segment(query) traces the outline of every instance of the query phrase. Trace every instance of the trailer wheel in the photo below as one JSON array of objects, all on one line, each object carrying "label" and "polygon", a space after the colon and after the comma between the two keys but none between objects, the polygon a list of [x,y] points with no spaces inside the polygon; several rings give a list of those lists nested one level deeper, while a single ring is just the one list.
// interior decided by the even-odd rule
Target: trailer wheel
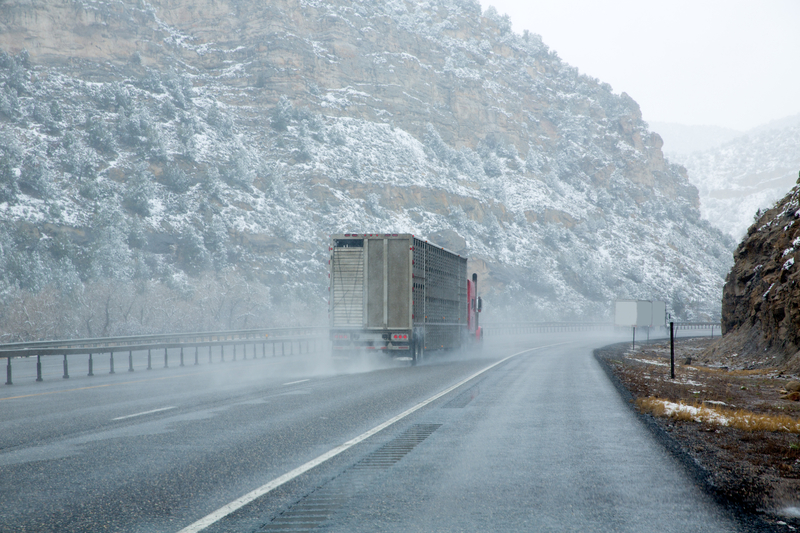
[{"label": "trailer wheel", "polygon": [[421,339],[415,339],[412,343],[412,365],[416,365],[417,363],[422,361],[424,357],[424,347],[423,343]]}]

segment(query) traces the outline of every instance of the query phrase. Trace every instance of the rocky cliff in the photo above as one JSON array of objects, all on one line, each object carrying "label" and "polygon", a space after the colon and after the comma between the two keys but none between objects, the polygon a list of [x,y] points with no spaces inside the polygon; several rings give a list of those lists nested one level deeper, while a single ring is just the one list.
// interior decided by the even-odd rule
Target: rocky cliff
[{"label": "rocky cliff", "polygon": [[786,364],[794,370],[800,370],[800,276],[796,263],[800,258],[800,179],[798,184],[771,209],[759,213],[757,219],[734,254],[735,263],[727,277],[723,292],[722,315],[722,330],[726,336],[724,350],[755,354],[757,363],[773,365]]},{"label": "rocky cliff", "polygon": [[[167,292],[177,301],[191,301],[223,279],[260,289],[260,311],[225,310],[229,325],[281,315],[288,302],[304,302],[305,310],[325,309],[327,235],[338,232],[385,231],[414,233],[467,255],[483,280],[487,305],[515,310],[517,319],[608,317],[613,298],[665,298],[684,319],[718,314],[720,289],[730,261],[731,241],[699,218],[698,195],[682,168],[663,159],[661,138],[648,128],[634,99],[562,62],[535,34],[513,34],[508,19],[472,0],[362,2],[350,0],[200,1],[178,0],[147,2],[68,0],[48,2],[6,0],[0,16],[0,147],[6,167],[0,170],[0,236],[5,294],[40,294],[52,287],[70,303],[76,289],[105,281]],[[122,330],[164,328],[164,320],[137,321],[128,312]]]}]

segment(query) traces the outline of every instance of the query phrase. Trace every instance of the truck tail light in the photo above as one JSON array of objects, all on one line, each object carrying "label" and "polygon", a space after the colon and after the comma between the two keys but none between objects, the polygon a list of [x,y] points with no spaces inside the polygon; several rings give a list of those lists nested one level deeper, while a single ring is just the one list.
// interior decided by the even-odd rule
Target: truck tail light
[{"label": "truck tail light", "polygon": [[408,340],[408,334],[393,334],[392,336],[392,340],[399,340],[403,341],[404,340]]},{"label": "truck tail light", "polygon": [[333,339],[336,340],[349,340],[349,334],[345,333],[337,333],[333,335]]}]

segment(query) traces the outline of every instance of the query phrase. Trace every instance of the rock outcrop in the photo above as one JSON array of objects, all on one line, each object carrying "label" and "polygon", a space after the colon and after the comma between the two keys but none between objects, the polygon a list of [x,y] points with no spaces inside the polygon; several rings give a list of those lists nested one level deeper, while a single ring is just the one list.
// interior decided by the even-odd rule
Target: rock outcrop
[{"label": "rock outcrop", "polygon": [[722,313],[722,328],[728,350],[755,354],[757,361],[767,364],[785,364],[796,370],[800,369],[800,282],[800,179],[798,184],[771,209],[761,212],[734,254],[735,263],[727,277],[723,292]]}]

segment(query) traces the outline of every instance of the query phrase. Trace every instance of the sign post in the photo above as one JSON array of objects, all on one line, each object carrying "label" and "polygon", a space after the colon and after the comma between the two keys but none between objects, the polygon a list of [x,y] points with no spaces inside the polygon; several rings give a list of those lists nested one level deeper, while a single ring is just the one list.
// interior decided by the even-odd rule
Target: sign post
[{"label": "sign post", "polygon": [[675,379],[674,351],[674,322],[670,321],[670,369],[671,367],[670,376],[671,379]]}]

